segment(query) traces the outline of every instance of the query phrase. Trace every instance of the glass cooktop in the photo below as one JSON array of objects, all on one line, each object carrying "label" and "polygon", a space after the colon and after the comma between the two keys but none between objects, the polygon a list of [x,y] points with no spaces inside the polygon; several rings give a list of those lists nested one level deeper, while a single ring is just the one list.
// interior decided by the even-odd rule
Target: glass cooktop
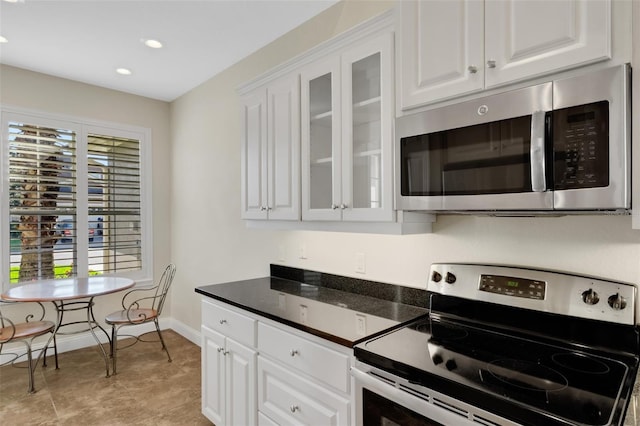
[{"label": "glass cooktop", "polygon": [[498,330],[489,330],[467,323],[446,320],[436,317],[424,317],[404,327],[355,346],[355,355],[359,360],[397,375],[416,383],[466,401],[524,424],[531,415],[552,419],[558,424],[605,425],[622,416],[621,399],[627,398],[625,385],[637,367],[637,359],[620,356],[616,357],[594,350],[585,349],[575,350],[574,346],[553,343],[544,339],[532,340],[523,336],[507,334]]}]

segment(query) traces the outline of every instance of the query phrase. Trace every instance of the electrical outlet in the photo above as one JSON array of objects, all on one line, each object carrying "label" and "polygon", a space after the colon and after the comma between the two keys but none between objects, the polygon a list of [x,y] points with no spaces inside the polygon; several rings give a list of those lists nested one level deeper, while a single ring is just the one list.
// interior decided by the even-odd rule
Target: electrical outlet
[{"label": "electrical outlet", "polygon": [[363,253],[355,253],[355,272],[358,273],[364,274],[366,272],[365,261],[365,254]]},{"label": "electrical outlet", "polygon": [[365,336],[366,334],[366,318],[365,316],[360,314],[356,314],[356,334],[360,336]]},{"label": "electrical outlet", "polygon": [[303,305],[300,305],[299,309],[300,317],[300,321],[302,325],[306,325],[308,322],[308,310],[307,306]]}]

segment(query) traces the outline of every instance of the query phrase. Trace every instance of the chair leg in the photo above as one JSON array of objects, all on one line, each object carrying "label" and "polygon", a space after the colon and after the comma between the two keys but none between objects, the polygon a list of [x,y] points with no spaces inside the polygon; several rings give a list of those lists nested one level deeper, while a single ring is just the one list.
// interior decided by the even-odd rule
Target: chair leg
[{"label": "chair leg", "polygon": [[172,362],[172,360],[168,350],[166,346],[161,332],[159,326],[157,318],[154,318],[154,320],[155,326],[161,342],[162,344],[162,348],[167,354],[168,358],[168,362]]},{"label": "chair leg", "polygon": [[58,359],[57,344],[56,337],[54,333],[53,337],[54,347],[54,354],[56,370],[59,369]]},{"label": "chair leg", "polygon": [[34,378],[34,370],[35,366],[33,364],[31,347],[30,342],[24,341],[26,342],[24,342],[27,347],[27,357],[28,367],[27,365],[29,376],[28,374],[29,384],[28,393],[31,394],[35,393]]},{"label": "chair leg", "polygon": [[112,365],[112,375],[116,375],[117,373],[116,367],[117,355],[117,328],[115,324],[112,327],[111,349]]}]

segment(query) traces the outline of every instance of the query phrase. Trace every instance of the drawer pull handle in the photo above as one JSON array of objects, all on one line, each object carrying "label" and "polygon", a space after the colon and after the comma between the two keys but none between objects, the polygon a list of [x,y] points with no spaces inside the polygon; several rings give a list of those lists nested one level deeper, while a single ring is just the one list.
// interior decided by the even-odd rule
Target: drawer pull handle
[{"label": "drawer pull handle", "polygon": [[294,356],[299,355],[299,351],[294,349],[293,348],[290,352],[291,357],[296,357]]},{"label": "drawer pull handle", "polygon": [[219,323],[222,325],[227,323],[227,320],[225,319],[221,319],[220,318]]},{"label": "drawer pull handle", "polygon": [[290,406],[290,410],[293,414],[294,413],[300,409],[299,406],[295,405],[291,405],[293,406]]},{"label": "drawer pull handle", "polygon": [[220,347],[218,347],[217,350],[219,352],[223,352],[224,350],[224,348]]}]

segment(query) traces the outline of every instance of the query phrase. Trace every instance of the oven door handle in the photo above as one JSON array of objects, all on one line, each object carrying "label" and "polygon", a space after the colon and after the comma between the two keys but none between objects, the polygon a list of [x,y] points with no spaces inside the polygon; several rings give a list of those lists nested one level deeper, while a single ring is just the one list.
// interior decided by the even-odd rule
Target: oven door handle
[{"label": "oven door handle", "polygon": [[546,117],[545,111],[537,111],[532,113],[531,120],[530,160],[531,170],[531,183],[533,192],[543,192],[546,190],[545,151]]},{"label": "oven door handle", "polygon": [[356,367],[350,367],[350,373],[354,379],[365,387],[373,391],[376,391],[385,394],[393,393],[394,394],[400,392],[395,386],[395,383],[391,381],[387,381],[382,378],[376,378],[359,369]]}]

